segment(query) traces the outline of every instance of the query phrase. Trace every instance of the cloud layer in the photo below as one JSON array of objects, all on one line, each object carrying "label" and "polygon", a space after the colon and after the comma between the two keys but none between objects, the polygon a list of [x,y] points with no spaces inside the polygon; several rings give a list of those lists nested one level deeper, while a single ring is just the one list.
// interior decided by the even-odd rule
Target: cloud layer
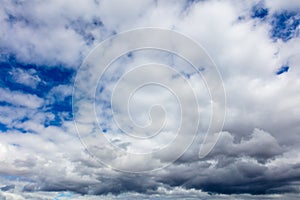
[{"label": "cloud layer", "polygon": [[[4,0],[0,7],[0,48],[1,52],[0,107],[0,198],[13,199],[61,199],[65,198],[84,199],[110,198],[126,199],[130,198],[169,199],[183,198],[220,199],[299,199],[300,161],[299,137],[300,127],[300,83],[299,79],[300,71],[300,40],[299,33],[300,27],[299,2],[295,0],[283,1],[254,1],[242,2],[234,0],[228,1],[141,1],[137,0],[119,1],[104,0],[98,1],[87,0],[71,1],[66,0],[38,1]],[[213,151],[203,159],[198,159],[198,152],[202,137],[198,137],[184,155],[167,167],[157,171],[140,174],[119,172],[97,162],[86,150],[79,139],[72,118],[72,90],[76,72],[83,60],[98,43],[119,32],[141,27],[157,27],[178,31],[190,37],[203,46],[218,67],[226,89],[227,111],[224,129]],[[113,81],[122,71],[120,66],[130,66],[152,61],[177,66],[188,66],[181,60],[175,60],[168,53],[145,51],[123,56],[112,65],[113,71],[108,71],[106,75],[107,86],[99,98],[105,97],[106,91],[112,88],[109,81]],[[208,95],[204,84],[192,73],[187,75],[202,102],[203,120],[199,130],[205,130],[210,117]],[[138,170],[143,165],[159,165],[167,160],[140,161],[124,159],[119,155],[104,154]],[[125,149],[143,148],[141,152],[148,150],[154,144],[132,145],[132,141],[113,135],[112,140]],[[111,110],[107,103],[99,102],[98,110]],[[137,119],[148,119],[137,109],[136,113]],[[118,133],[114,127],[107,127],[106,133]],[[160,93],[160,99],[168,101],[168,94]],[[168,138],[160,138],[158,145],[164,144]],[[135,98],[145,98],[143,93]],[[163,77],[163,71],[157,74]]]}]

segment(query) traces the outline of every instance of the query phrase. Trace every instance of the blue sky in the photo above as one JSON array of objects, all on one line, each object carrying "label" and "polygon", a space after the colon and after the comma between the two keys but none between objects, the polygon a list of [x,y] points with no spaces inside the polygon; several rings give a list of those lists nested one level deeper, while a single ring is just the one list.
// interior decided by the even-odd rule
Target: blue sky
[{"label": "blue sky", "polygon": [[[0,6],[0,164],[0,198],[13,199],[129,199],[134,198],[145,199],[299,199],[299,169],[300,95],[300,5],[298,0],[234,1],[169,1],[135,0],[117,1],[101,0],[97,1],[89,0],[72,1],[66,0],[39,1],[3,0]],[[119,58],[104,75],[103,82],[99,82],[96,95],[98,122],[102,127],[102,131],[113,144],[127,151],[145,152],[167,144],[179,123],[178,113],[180,109],[174,104],[175,100],[169,96],[171,92],[156,91],[158,96],[153,95],[145,90],[133,98],[133,119],[143,125],[161,119],[154,114],[149,122],[148,107],[156,102],[167,104],[166,111],[171,113],[164,130],[164,135],[155,140],[140,144],[124,137],[112,118],[112,107],[109,99],[116,80],[135,66],[152,62],[162,63],[178,69],[187,78],[201,102],[201,121],[199,129],[199,137],[181,157],[167,167],[157,171],[140,174],[126,173],[114,170],[93,159],[79,139],[73,119],[72,94],[77,73],[83,61],[100,42],[123,31],[147,27],[154,27],[177,31],[191,38],[202,46],[219,69],[226,92],[226,116],[223,130],[215,147],[203,160],[197,157],[202,134],[211,116],[209,95],[204,84],[194,72],[188,70],[189,64],[170,53],[150,50],[132,52]],[[170,155],[165,154],[166,160],[153,157],[148,160],[131,160],[117,153],[104,155],[134,170],[144,165],[156,167],[167,161]],[[179,96],[186,91],[181,82],[172,79]],[[131,88],[130,83],[151,75],[141,74],[129,80],[124,90]],[[168,80],[168,76],[162,71],[153,72],[162,80]],[[120,106],[125,101],[119,96],[115,103]],[[127,118],[123,118],[124,124],[128,123]],[[190,129],[186,128],[185,132],[189,134]],[[191,113],[188,119],[194,119]]]}]

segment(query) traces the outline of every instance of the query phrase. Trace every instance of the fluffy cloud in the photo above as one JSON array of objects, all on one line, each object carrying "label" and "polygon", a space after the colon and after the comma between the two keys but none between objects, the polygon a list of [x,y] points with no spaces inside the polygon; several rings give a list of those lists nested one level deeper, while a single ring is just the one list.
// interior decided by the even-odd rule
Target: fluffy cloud
[{"label": "fluffy cloud", "polygon": [[18,83],[23,84],[30,87],[35,88],[36,88],[38,84],[40,81],[40,79],[36,73],[36,70],[31,69],[27,71],[23,70],[18,68],[19,69],[14,69],[10,72],[10,76],[11,74],[13,80]]},{"label": "fluffy cloud", "polygon": [[[299,121],[300,83],[298,78],[300,73],[299,8],[299,1],[253,1],[249,2],[229,1],[143,1],[130,0],[120,2],[112,1],[34,1],[6,0],[1,3],[0,10],[1,29],[0,34],[1,64],[3,68],[0,84],[0,198],[11,199],[59,199],[66,198],[87,199],[108,198],[126,199],[130,198],[169,199],[183,198],[220,199],[299,199],[299,146]],[[198,153],[202,138],[198,137],[182,157],[167,167],[157,171],[140,174],[132,174],[116,171],[100,163],[85,149],[78,137],[72,120],[71,105],[71,97],[75,74],[64,68],[72,68],[76,70],[90,50],[106,38],[122,31],[142,27],[156,27],[172,29],[188,35],[203,46],[217,65],[226,88],[227,114],[224,129],[215,148],[207,157],[199,160]],[[171,54],[147,51],[125,55],[112,64],[111,68],[116,70],[106,72],[106,88],[100,88],[99,99],[108,98],[114,82],[125,70],[117,70],[153,61],[170,65],[188,67],[182,60],[173,59]],[[170,139],[168,135],[153,142],[138,143],[119,134],[116,126],[109,127],[106,123],[107,132],[115,144],[125,149],[147,151],[155,145],[159,146]],[[132,101],[137,101],[134,117],[138,122],[147,123],[148,115],[141,111],[156,100],[168,105],[168,110],[174,113],[177,108],[170,105],[169,93],[159,93],[159,99],[142,93]],[[202,102],[203,118],[200,130],[205,130],[210,117],[208,95],[204,84],[194,74],[188,74],[189,79]],[[158,166],[168,161],[168,154],[164,155],[166,159],[132,160],[117,153],[109,154],[105,150],[104,155],[117,161],[122,165],[138,170],[144,166]],[[101,119],[106,120],[111,108],[106,103],[99,101],[98,111],[104,113]],[[276,74],[282,66],[289,66],[287,73]],[[176,117],[171,117],[169,129],[176,125]],[[185,89],[182,83],[178,82],[176,87],[184,93]],[[165,78],[161,70],[156,77]],[[117,104],[122,105],[124,100],[119,97]],[[145,74],[130,80],[143,79]],[[145,97],[147,101],[138,102]]]},{"label": "fluffy cloud", "polygon": [[40,98],[35,95],[21,93],[16,91],[12,92],[6,89],[0,88],[1,95],[0,99],[2,102],[11,103],[18,106],[23,106],[31,108],[39,108],[43,103],[43,99]]}]

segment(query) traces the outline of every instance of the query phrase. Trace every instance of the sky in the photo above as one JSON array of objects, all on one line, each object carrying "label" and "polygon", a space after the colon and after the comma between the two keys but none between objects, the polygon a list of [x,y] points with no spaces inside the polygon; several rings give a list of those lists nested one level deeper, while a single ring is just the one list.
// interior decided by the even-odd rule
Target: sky
[{"label": "sky", "polygon": [[[76,0],[0,0],[0,199],[56,199],[215,199],[299,199],[300,189],[300,25],[300,2],[296,0],[257,0],[249,1],[227,0],[142,0]],[[201,156],[201,146],[208,151]],[[157,48],[146,48],[148,43]]]}]

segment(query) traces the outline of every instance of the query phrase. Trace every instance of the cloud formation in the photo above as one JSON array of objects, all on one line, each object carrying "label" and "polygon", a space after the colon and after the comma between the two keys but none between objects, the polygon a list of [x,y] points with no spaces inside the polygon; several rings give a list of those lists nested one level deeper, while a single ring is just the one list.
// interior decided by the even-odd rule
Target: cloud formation
[{"label": "cloud formation", "polygon": [[[4,0],[0,7],[0,48],[1,52],[0,109],[0,198],[13,199],[60,199],[64,198],[85,199],[109,198],[126,199],[130,198],[169,199],[192,198],[211,199],[299,199],[300,160],[299,137],[300,67],[300,36],[300,6],[298,0],[280,1],[252,1],[242,2],[234,0],[228,1],[141,1],[135,0],[117,1],[101,0],[59,1],[38,1]],[[72,118],[72,89],[76,73],[82,61],[98,43],[119,32],[142,27],[156,27],[175,30],[187,35],[203,46],[217,65],[224,82],[227,98],[227,114],[223,132],[212,152],[203,159],[198,159],[198,152],[202,137],[198,137],[183,156],[167,167],[157,171],[141,174],[127,173],[116,171],[96,161],[86,150],[79,139]],[[171,54],[147,51],[125,55],[112,64],[112,69],[123,69],[119,66],[132,66],[152,61],[177,66],[189,67],[181,60],[173,59]],[[209,109],[210,105],[205,86],[193,73],[187,75],[202,102],[203,120],[199,131],[205,130],[210,117]],[[105,156],[118,160],[134,169],[138,169],[143,165],[159,165],[167,160],[153,158],[147,161],[122,159],[122,155],[114,154],[105,154]],[[138,145],[120,136],[110,138],[118,145],[126,149],[139,149],[143,152],[153,147],[153,143]],[[113,81],[124,71],[106,71],[107,88],[99,88],[99,98],[105,98],[112,86],[109,81]],[[143,122],[148,119],[140,111],[147,102],[143,101],[135,116]],[[99,110],[109,113],[110,107],[104,102],[99,102]],[[118,134],[116,127],[107,127],[105,132]],[[160,93],[161,101],[170,102],[166,93]],[[169,137],[158,139],[158,146],[168,141]],[[145,98],[147,94],[141,94],[135,98]],[[184,93],[184,88],[179,82],[178,86]],[[163,72],[158,72],[158,77],[163,76]],[[152,102],[151,97],[147,97],[147,101]]]}]

